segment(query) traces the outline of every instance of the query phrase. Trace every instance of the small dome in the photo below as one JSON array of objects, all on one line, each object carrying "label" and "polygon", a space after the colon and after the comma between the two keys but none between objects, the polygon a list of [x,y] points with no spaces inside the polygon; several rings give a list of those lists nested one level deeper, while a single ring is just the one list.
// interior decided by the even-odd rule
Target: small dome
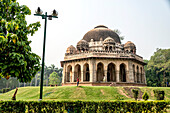
[{"label": "small dome", "polygon": [[76,48],[72,45],[68,47],[66,51],[66,53],[75,53],[76,52]]},{"label": "small dome", "polygon": [[130,41],[129,41],[125,43],[124,46],[125,47],[136,47],[134,43]]},{"label": "small dome", "polygon": [[104,41],[104,44],[109,43],[110,44],[114,44],[115,42],[116,41],[112,38],[111,37],[107,37]]},{"label": "small dome", "polygon": [[83,40],[80,40],[77,44],[77,50],[79,51],[83,50],[81,51],[88,51],[89,47],[89,45],[87,41],[82,39]]},{"label": "small dome", "polygon": [[82,39],[83,40],[81,40],[76,44],[79,45],[87,45],[89,43],[87,41]]},{"label": "small dome", "polygon": [[85,41],[90,42],[92,38],[94,41],[100,41],[101,37],[103,39],[101,40],[105,40],[107,37],[110,37],[114,39],[116,43],[121,43],[120,40],[120,39],[117,33],[114,32],[114,31],[103,25],[99,25],[97,26],[93,29],[89,31],[84,35],[83,40],[87,40]]}]

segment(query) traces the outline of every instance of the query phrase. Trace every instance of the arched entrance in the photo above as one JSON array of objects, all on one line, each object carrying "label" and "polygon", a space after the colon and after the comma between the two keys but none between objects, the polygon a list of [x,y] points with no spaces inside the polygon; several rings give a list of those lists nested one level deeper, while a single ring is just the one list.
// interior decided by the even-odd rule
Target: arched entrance
[{"label": "arched entrance", "polygon": [[87,63],[85,64],[84,64],[83,68],[83,72],[85,76],[83,78],[84,80],[82,81],[89,81],[90,79],[89,64]]},{"label": "arched entrance", "polygon": [[104,75],[104,67],[102,63],[98,63],[97,68],[97,82],[103,81]]},{"label": "arched entrance", "polygon": [[126,82],[126,65],[122,63],[120,66],[120,81],[122,82]]},{"label": "arched entrance", "polygon": [[81,67],[78,63],[75,67],[74,78],[74,82],[78,81],[77,80],[78,77],[80,82],[81,80]]},{"label": "arched entrance", "polygon": [[110,63],[107,68],[107,82],[113,81],[114,83],[116,80],[116,76],[115,69],[115,65],[112,63]]},{"label": "arched entrance", "polygon": [[67,71],[66,82],[70,82],[72,77],[72,66],[70,64],[67,68]]}]

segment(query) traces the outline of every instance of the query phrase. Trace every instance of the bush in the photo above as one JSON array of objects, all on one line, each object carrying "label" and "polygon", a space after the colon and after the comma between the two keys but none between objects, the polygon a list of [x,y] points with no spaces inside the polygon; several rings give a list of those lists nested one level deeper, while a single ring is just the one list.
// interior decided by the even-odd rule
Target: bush
[{"label": "bush", "polygon": [[157,100],[164,100],[164,98],[165,92],[161,90],[153,90],[154,92],[154,96],[155,96]]},{"label": "bush", "polygon": [[137,89],[132,89],[132,91],[134,95],[135,100],[137,100],[139,92]]},{"label": "bush", "polygon": [[149,94],[148,96],[147,92],[144,92],[143,96],[142,97],[144,101],[145,99],[145,101],[149,99]]},{"label": "bush", "polygon": [[3,88],[2,91],[2,93],[5,93],[9,91],[11,89],[7,88]]},{"label": "bush", "polygon": [[95,101],[39,101],[41,102],[35,101],[0,101],[0,112],[14,112],[21,113],[19,112],[25,113],[23,112],[37,113],[39,112],[56,113],[70,112],[75,113],[83,113],[81,112],[88,113],[94,113],[98,112],[103,113],[120,112],[118,113],[128,112],[133,113],[138,112],[136,113],[149,112],[165,112],[167,108],[170,103],[170,101],[97,101],[99,102]]}]

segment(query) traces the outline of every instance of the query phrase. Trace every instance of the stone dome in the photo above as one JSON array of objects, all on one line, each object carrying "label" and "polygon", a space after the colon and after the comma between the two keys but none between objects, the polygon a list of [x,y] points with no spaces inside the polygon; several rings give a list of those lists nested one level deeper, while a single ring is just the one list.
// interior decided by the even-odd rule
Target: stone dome
[{"label": "stone dome", "polygon": [[125,43],[124,45],[125,49],[127,47],[136,47],[134,43],[130,41],[129,41]]},{"label": "stone dome", "polygon": [[81,40],[76,44],[79,45],[88,45],[88,42],[87,41],[82,39],[83,40]]},{"label": "stone dome", "polygon": [[89,47],[89,45],[87,41],[82,39],[83,40],[80,40],[77,44],[77,50],[78,50],[81,51],[79,50],[87,51]]},{"label": "stone dome", "polygon": [[66,53],[75,53],[76,52],[76,48],[72,45],[68,47],[66,51]]},{"label": "stone dome", "polygon": [[113,38],[109,37],[108,37],[104,40],[104,44],[110,43],[108,44],[114,44],[115,42]]},{"label": "stone dome", "polygon": [[89,31],[84,35],[83,39],[87,41],[88,42],[90,42],[91,38],[92,39],[95,41],[100,41],[101,37],[103,41],[104,40],[108,37],[110,37],[114,39],[116,43],[121,43],[120,40],[119,36],[114,31],[103,25],[98,25],[100,26],[97,26],[93,29]]}]

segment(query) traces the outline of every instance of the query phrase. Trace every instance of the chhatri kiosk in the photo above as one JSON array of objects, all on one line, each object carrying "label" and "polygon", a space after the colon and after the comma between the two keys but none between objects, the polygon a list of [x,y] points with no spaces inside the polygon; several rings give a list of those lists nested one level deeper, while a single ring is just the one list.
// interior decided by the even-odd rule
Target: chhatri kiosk
[{"label": "chhatri kiosk", "polygon": [[61,61],[61,65],[63,68],[62,86],[67,86],[76,85],[77,79],[78,78],[79,78],[80,84],[78,85],[85,86],[146,86],[146,79],[144,69],[144,65],[146,65],[144,62],[142,57],[136,54],[136,47],[134,43],[130,41],[129,41],[124,44],[121,43],[119,35],[117,34],[112,30],[105,26],[101,25],[100,25],[98,26],[97,26],[93,29],[87,32],[81,40],[77,43],[76,48],[72,45],[67,48],[64,59],[65,60]]}]

